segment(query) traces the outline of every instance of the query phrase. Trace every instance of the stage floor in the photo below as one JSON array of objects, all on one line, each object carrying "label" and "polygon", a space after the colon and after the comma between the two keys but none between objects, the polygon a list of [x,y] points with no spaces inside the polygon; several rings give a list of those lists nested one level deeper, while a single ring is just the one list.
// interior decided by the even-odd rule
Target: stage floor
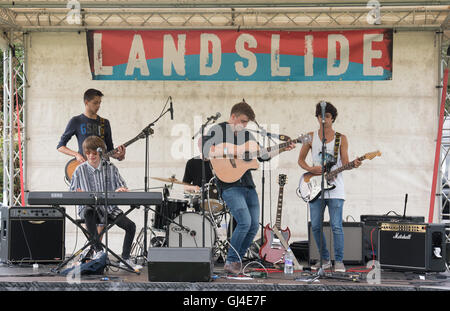
[{"label": "stage floor", "polygon": [[[381,270],[378,279],[374,278],[375,274],[369,272],[365,266],[356,266],[346,265],[348,273],[334,273],[325,270],[325,275],[315,280],[317,274],[311,272],[304,261],[299,263],[305,267],[302,271],[298,270],[290,277],[285,276],[281,269],[268,269],[267,278],[250,277],[250,271],[259,272],[263,271],[261,266],[253,263],[245,268],[245,274],[238,277],[228,276],[223,269],[223,263],[214,262],[212,281],[206,282],[149,282],[148,267],[144,263],[140,273],[133,273],[109,265],[102,275],[84,275],[76,279],[70,278],[52,271],[56,266],[55,264],[40,264],[36,270],[29,264],[0,264],[0,291],[124,291],[218,291],[222,292],[231,291],[262,291],[266,292],[275,291],[450,291],[450,275],[449,271],[440,273],[410,272],[405,272],[389,270]],[[245,266],[249,262],[243,262]]]}]

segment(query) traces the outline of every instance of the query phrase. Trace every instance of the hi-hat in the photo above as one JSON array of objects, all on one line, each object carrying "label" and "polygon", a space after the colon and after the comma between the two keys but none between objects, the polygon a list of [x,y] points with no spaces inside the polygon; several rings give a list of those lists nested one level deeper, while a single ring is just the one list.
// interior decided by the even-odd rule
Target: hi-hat
[{"label": "hi-hat", "polygon": [[150,177],[153,179],[161,181],[166,182],[177,184],[186,185],[190,185],[192,184],[185,183],[175,178],[168,178],[154,177]]}]

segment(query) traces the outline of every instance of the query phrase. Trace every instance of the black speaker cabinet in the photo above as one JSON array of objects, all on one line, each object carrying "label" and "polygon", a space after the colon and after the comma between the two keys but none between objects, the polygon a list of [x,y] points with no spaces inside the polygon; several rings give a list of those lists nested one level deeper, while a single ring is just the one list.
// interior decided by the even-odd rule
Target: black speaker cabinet
[{"label": "black speaker cabinet", "polygon": [[149,281],[166,282],[206,282],[211,280],[213,269],[212,248],[178,247],[171,248],[163,247],[150,247],[148,251],[148,277]]},{"label": "black speaker cabinet", "polygon": [[51,207],[36,207],[1,207],[0,260],[4,262],[33,262],[48,263],[63,262],[65,255],[65,216],[58,210]]},{"label": "black speaker cabinet", "polygon": [[[344,264],[359,264],[363,263],[363,252],[362,229],[362,223],[358,222],[343,222],[344,238],[344,258],[343,260]],[[309,261],[311,262],[320,260],[318,248],[312,233],[311,222],[308,223],[309,252]],[[334,260],[334,249],[333,236],[329,222],[323,222],[323,231],[325,235],[328,250],[330,253],[330,260]]]},{"label": "black speaker cabinet", "polygon": [[437,272],[442,272],[446,270],[445,261],[446,263],[446,247],[445,224],[391,223],[380,223],[378,240],[379,260],[381,268],[388,268],[396,270],[407,270]]},{"label": "black speaker cabinet", "polygon": [[378,231],[379,223],[384,222],[395,222],[402,223],[406,222],[413,223],[424,223],[424,216],[406,216],[406,217],[394,215],[361,215],[360,220],[363,224],[363,243],[364,247],[363,252],[364,258],[366,262],[374,259],[377,260],[378,258]]}]

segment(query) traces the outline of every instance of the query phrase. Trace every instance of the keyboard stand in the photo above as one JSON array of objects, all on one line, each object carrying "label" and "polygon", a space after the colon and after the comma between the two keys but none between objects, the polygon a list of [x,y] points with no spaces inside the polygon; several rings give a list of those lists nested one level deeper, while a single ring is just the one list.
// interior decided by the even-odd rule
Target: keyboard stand
[{"label": "keyboard stand", "polygon": [[[89,242],[70,257],[58,265],[52,272],[60,273],[61,268],[63,267],[77,256],[85,249],[89,246],[93,245],[95,241],[91,237],[90,233],[79,223],[64,211],[66,210],[58,205],[53,205],[53,207],[57,209],[68,219],[79,228],[80,228],[87,238]],[[107,253],[111,253],[116,259],[125,264],[126,269],[122,267],[114,265],[107,261],[107,265],[117,267],[126,270],[126,271],[135,273],[139,276],[140,272],[135,270],[119,256],[112,251],[104,244],[100,240],[100,243],[105,250],[107,250]],[[99,233],[99,237],[101,236],[114,226],[120,217],[123,217],[127,215],[132,211],[139,205],[131,205],[129,209],[125,213],[121,213],[112,223],[108,223],[108,226],[104,227],[102,231]]]}]

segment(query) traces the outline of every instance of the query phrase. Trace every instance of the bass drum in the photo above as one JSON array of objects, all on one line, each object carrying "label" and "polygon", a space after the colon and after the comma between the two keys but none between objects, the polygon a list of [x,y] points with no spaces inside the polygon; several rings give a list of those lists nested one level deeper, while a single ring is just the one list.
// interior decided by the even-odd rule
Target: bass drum
[{"label": "bass drum", "polygon": [[170,221],[168,219],[172,220],[181,213],[186,211],[189,202],[186,200],[182,200],[171,198],[169,198],[161,204],[156,206],[153,222],[152,226],[154,229],[165,230]]},{"label": "bass drum", "polygon": [[[168,247],[203,247],[203,240],[202,242],[203,235],[202,231],[203,225],[203,217],[201,214],[193,212],[187,212],[179,215],[172,221],[176,222],[169,225],[168,236]],[[216,228],[210,218],[205,215],[205,224],[204,228],[205,244],[204,242],[205,247],[213,247],[215,243],[217,234],[216,233]],[[178,226],[177,224],[184,226],[182,227]]]}]

